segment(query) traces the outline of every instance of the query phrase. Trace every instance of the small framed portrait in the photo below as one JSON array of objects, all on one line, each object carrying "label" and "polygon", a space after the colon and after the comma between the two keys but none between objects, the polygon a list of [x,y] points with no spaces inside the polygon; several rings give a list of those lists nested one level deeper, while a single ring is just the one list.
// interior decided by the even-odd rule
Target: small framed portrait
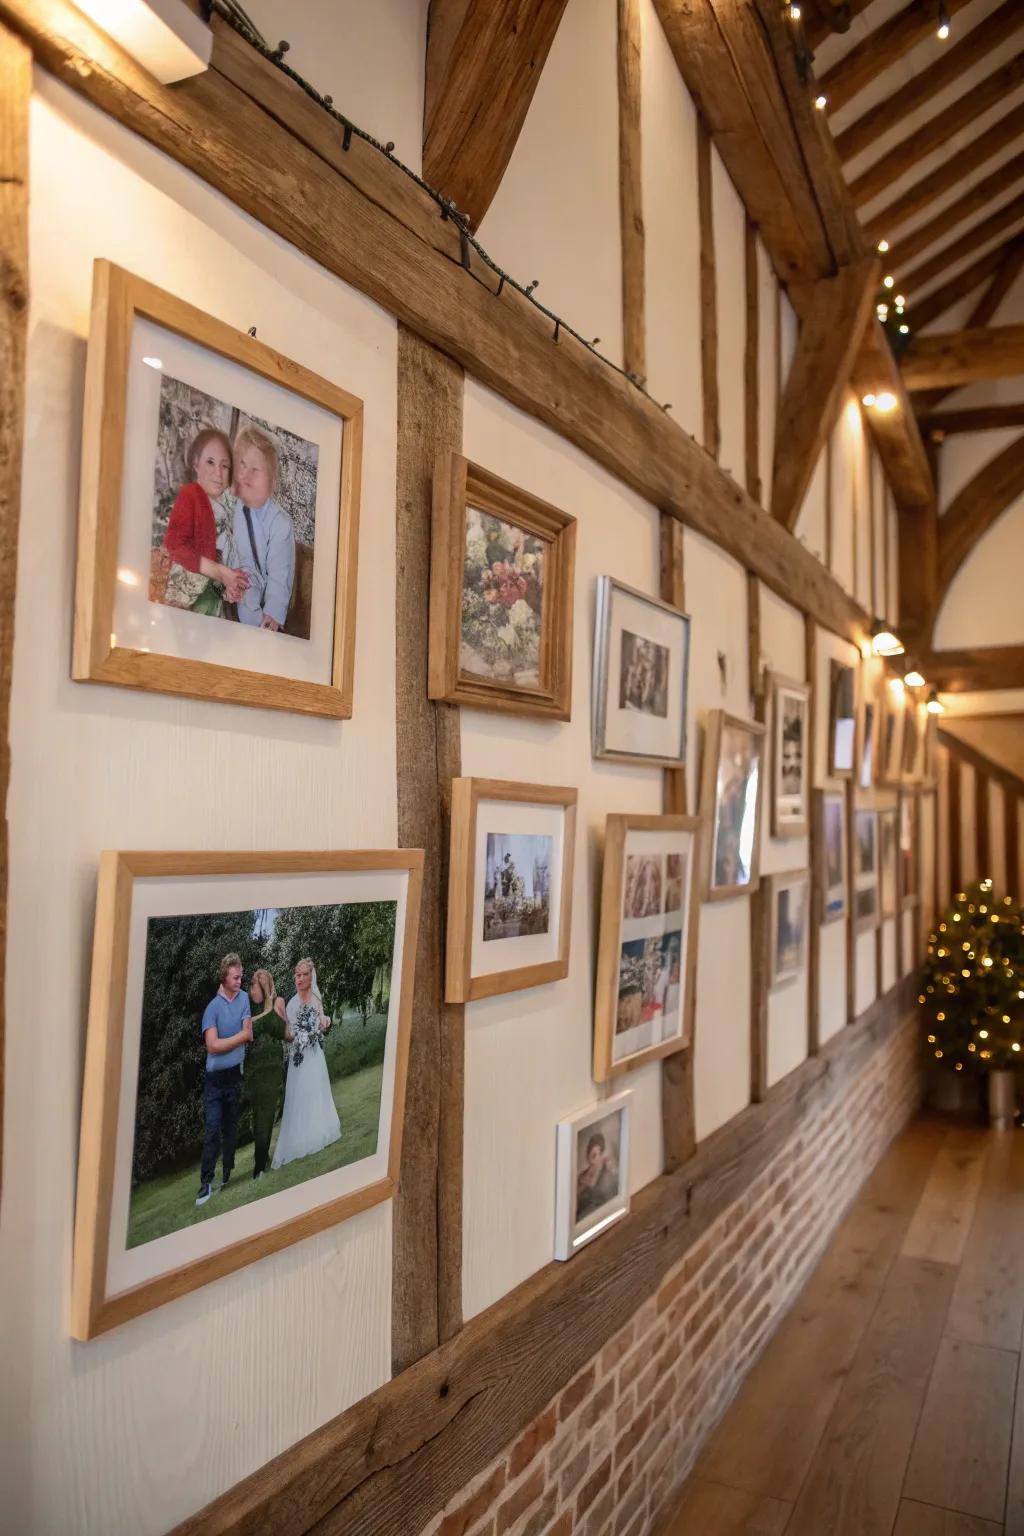
[{"label": "small framed portrait", "polygon": [[577,790],[569,788],[466,777],[453,780],[446,967],[446,1001],[463,1002],[514,991],[565,978],[569,969]]},{"label": "small framed portrait", "polygon": [[431,698],[523,715],[568,720],[571,714],[573,595],[576,529],[575,519],[453,452],[440,458],[435,468],[433,501],[428,691]]},{"label": "small framed portrait", "polygon": [[878,812],[875,808],[855,807],[853,815],[854,870],[854,920],[858,931],[876,928],[879,921],[879,883]]},{"label": "small framed portrait", "polygon": [[902,682],[898,680],[888,680],[882,690],[882,736],[880,746],[880,782],[890,786],[899,786],[902,776],[906,712],[906,700]]},{"label": "small framed portrait", "polygon": [[772,782],[771,831],[773,838],[806,834],[809,821],[809,769],[810,765],[809,720],[809,686],[791,681],[776,674],[769,674],[768,682],[772,704]]},{"label": "small framed portrait", "polygon": [[806,870],[769,876],[771,953],[769,985],[773,987],[799,975],[805,966],[809,908],[809,877]]},{"label": "small framed portrait", "polygon": [[352,711],[363,402],[266,345],[102,259],[95,264],[85,398],[72,675],[75,679],[346,719]]},{"label": "small framed portrait", "polygon": [[878,811],[880,916],[883,920],[895,916],[898,908],[898,863],[897,859],[898,809],[894,806]]},{"label": "small framed portrait", "polygon": [[860,713],[860,726],[858,748],[858,768],[856,778],[858,789],[870,789],[875,783],[875,764],[877,701],[872,697],[865,697],[862,701]]},{"label": "small framed portrait", "polygon": [[629,1209],[629,1149],[631,1092],[623,1091],[558,1123],[557,1133],[555,1260],[567,1260],[623,1217]]},{"label": "small framed portrait", "polygon": [[717,899],[752,891],[758,886],[760,850],[760,783],[764,725],[715,710],[709,713],[706,736],[701,803],[709,815],[708,840],[709,849],[705,893],[707,899]]},{"label": "small framed portrait", "polygon": [[399,1166],[423,853],[404,850],[345,853],[104,853],[100,864],[84,1081],[74,1251],[72,1333],[83,1341],[393,1196]]},{"label": "small framed portrait", "polygon": [[597,975],[593,1074],[599,1083],[642,1064],[685,1048],[691,1043],[699,902],[696,886],[700,820],[691,816],[614,814],[607,817],[602,885]]},{"label": "small framed portrait", "polygon": [[831,777],[853,777],[856,730],[856,674],[854,668],[833,658],[830,667],[829,758],[828,770]]},{"label": "small framed portrait", "polygon": [[843,918],[847,912],[848,872],[846,791],[841,789],[827,789],[815,791],[815,805],[817,821],[817,846],[819,850],[817,877],[820,919],[823,924]]},{"label": "small framed portrait", "polygon": [[914,791],[901,793],[899,804],[899,894],[901,910],[916,906],[920,898],[920,888],[917,833],[919,808],[919,796]]},{"label": "small framed portrait", "polygon": [[675,767],[685,761],[690,618],[678,608],[629,587],[609,576],[600,576],[597,585],[592,713],[595,758]]}]

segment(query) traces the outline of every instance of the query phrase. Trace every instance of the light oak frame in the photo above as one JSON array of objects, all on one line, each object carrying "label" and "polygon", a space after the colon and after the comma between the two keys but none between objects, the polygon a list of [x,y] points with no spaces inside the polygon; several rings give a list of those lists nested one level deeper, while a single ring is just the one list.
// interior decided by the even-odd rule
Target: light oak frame
[{"label": "light oak frame", "polygon": [[[857,721],[858,717],[857,694],[857,668],[834,657],[830,660],[829,679],[828,754],[828,777],[836,779],[854,779],[857,768]],[[851,767],[847,768],[836,766],[836,729],[838,718],[853,718],[854,726]],[[838,690],[844,673],[851,673],[853,716],[837,717]]]},{"label": "light oak frame", "polygon": [[[774,672],[767,672],[766,684],[771,700],[771,756],[772,768],[770,789],[771,807],[771,834],[773,838],[785,838],[806,835],[809,830],[814,748],[810,703],[811,685]],[[779,700],[782,692],[801,696],[805,704],[803,748],[804,798],[803,816],[795,820],[781,820],[778,811],[778,803],[781,791],[782,764],[779,748]]]},{"label": "light oak frame", "polygon": [[[343,719],[352,715],[363,406],[358,398],[249,336],[106,260],[95,261],[85,389],[72,673],[73,679]],[[343,421],[332,668],[331,683],[309,682],[196,659],[150,653],[112,643],[119,544],[129,350],[135,316],[147,318],[328,410]]]},{"label": "light oak frame", "polygon": [[[701,808],[706,848],[703,860],[703,900],[710,901],[752,893],[758,889],[760,879],[761,823],[763,796],[763,740],[766,728],[763,723],[735,716],[720,708],[709,712],[706,726],[702,769]],[[717,782],[723,734],[727,725],[747,732],[758,741],[756,756],[758,771],[758,787],[755,805],[755,821],[749,882],[717,886],[713,882],[718,812]]]},{"label": "light oak frame", "polygon": [[[336,852],[224,853],[107,851],[100,856],[82,1106],[74,1246],[71,1334],[82,1342],[384,1201],[394,1195],[400,1166],[415,961],[424,855],[421,850]],[[124,1005],[134,881],[138,878],[316,872],[351,872],[372,870],[407,871],[408,879],[388,1170],[384,1178],[110,1297],[105,1291],[116,1153],[124,1028]]]},{"label": "light oak frame", "polygon": [[[765,980],[769,991],[786,982],[796,979],[806,967],[810,926],[813,919],[813,900],[810,871],[805,868],[773,874],[765,877],[768,899],[767,907],[769,923],[768,968]],[[808,892],[805,901],[805,926],[800,956],[796,966],[782,975],[778,975],[778,901],[781,890],[793,888],[802,884]]]},{"label": "light oak frame", "polygon": [[[569,970],[577,801],[576,788],[466,777],[452,780],[445,995],[447,1003],[460,1003],[520,990],[567,978]],[[564,828],[560,893],[557,897],[560,912],[558,956],[551,960],[474,977],[471,968],[474,925],[482,919],[474,904],[474,872],[478,811],[481,800],[564,807]]]},{"label": "light oak frame", "polygon": [[[851,796],[850,815],[850,904],[851,926],[854,934],[876,930],[881,923],[880,851],[879,810],[876,804],[858,804]],[[857,869],[857,821],[861,816],[871,816],[874,824],[874,854],[873,887],[875,895],[874,911],[870,916],[859,916],[857,909],[857,895],[861,889],[868,889],[867,879]],[[857,885],[860,879],[864,880],[863,886]]]},{"label": "light oak frame", "polygon": [[[846,919],[850,909],[850,854],[847,803],[847,791],[845,786],[833,786],[814,790],[813,806],[815,827],[814,842],[817,856],[813,870],[814,884],[814,924],[819,926]],[[828,799],[839,800],[841,809],[840,823],[842,835],[842,876],[839,884],[843,895],[843,906],[841,910],[829,913],[827,909],[827,851],[825,806]]]},{"label": "light oak frame", "polygon": [[[878,904],[880,921],[884,922],[897,916],[900,909],[899,818],[897,805],[879,806],[877,819],[878,829]],[[892,846],[892,874],[891,887],[892,897],[891,904],[886,901],[886,884],[884,876],[884,844],[882,834],[882,827],[884,822],[891,822],[893,826]]]},{"label": "light oak frame", "polygon": [[[577,520],[466,459],[461,453],[440,454],[435,468],[430,576],[431,588],[428,676],[429,698],[520,715],[570,720],[571,714],[573,597]],[[460,656],[467,514],[470,505],[542,540],[546,547],[542,588],[541,633],[537,688],[530,688],[491,680],[462,670]]]}]

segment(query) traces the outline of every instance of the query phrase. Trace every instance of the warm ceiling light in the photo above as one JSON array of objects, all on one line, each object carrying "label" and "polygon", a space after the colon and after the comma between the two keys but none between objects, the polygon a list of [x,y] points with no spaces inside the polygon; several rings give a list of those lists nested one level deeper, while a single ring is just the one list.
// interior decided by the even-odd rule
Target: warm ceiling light
[{"label": "warm ceiling light", "polygon": [[895,280],[891,274],[887,274],[883,279],[883,286],[888,289],[893,289]]},{"label": "warm ceiling light", "polygon": [[801,16],[801,7],[797,4],[790,4],[788,8],[788,13],[791,20],[796,21],[800,20]]},{"label": "warm ceiling light", "polygon": [[940,40],[946,40],[950,34],[950,26],[948,22],[943,22],[938,28],[937,35]]},{"label": "warm ceiling light", "polygon": [[888,252],[890,248],[888,240],[884,238],[878,242],[876,249],[880,254],[884,254]]},{"label": "warm ceiling light", "polygon": [[[904,645],[882,619],[876,618],[873,625],[871,640],[873,653],[877,656],[890,657],[904,654]],[[902,684],[899,679],[894,679],[895,682]]]},{"label": "warm ceiling light", "polygon": [[876,403],[876,395],[873,393],[866,393],[862,398],[862,404],[867,407],[873,407]]},{"label": "warm ceiling light", "polygon": [[899,333],[905,335],[909,334],[910,329],[908,325],[904,323],[898,327]]},{"label": "warm ceiling light", "polygon": [[875,408],[878,412],[887,413],[895,409],[898,403],[896,396],[892,393],[888,391],[882,391],[877,396],[875,404]]},{"label": "warm ceiling light", "polygon": [[904,295],[899,294],[895,296],[894,301],[897,309],[902,309],[905,305],[906,301]]},{"label": "warm ceiling light", "polygon": [[906,686],[916,688],[924,686],[926,681],[923,675],[916,669],[912,669],[905,674],[903,680]]},{"label": "warm ceiling light", "polygon": [[183,0],[78,0],[78,8],[84,13],[159,81],[168,84],[199,74],[208,68],[212,49],[212,32]]},{"label": "warm ceiling light", "polygon": [[823,110],[827,107],[828,99],[827,97],[823,92],[815,97],[814,104],[818,110]]},{"label": "warm ceiling light", "polygon": [[889,308],[887,304],[883,302],[876,305],[876,314],[880,320],[885,321],[888,316]]},{"label": "warm ceiling light", "polygon": [[945,712],[945,707],[939,698],[935,689],[932,689],[927,702],[927,712],[938,715]]}]

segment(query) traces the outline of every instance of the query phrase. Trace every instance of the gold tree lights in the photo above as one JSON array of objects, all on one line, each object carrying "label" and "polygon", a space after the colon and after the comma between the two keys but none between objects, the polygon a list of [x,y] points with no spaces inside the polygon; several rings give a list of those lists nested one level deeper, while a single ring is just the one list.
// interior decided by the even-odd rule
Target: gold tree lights
[{"label": "gold tree lights", "polygon": [[1014,1067],[1020,1059],[1024,1037],[1024,913],[1009,897],[996,898],[991,880],[985,879],[958,893],[937,929],[930,934],[919,1002],[925,1022],[927,1043],[934,1056],[957,1072]]}]

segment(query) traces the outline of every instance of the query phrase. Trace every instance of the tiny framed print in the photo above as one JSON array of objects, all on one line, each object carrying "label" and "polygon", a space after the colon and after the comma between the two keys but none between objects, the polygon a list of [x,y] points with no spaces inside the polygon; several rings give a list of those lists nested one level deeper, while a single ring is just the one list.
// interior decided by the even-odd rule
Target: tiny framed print
[{"label": "tiny framed print", "polygon": [[770,672],[768,681],[772,703],[772,769],[771,834],[777,838],[806,834],[809,822],[809,769],[810,765],[809,712],[810,687]]},{"label": "tiny framed print", "polygon": [[676,767],[686,760],[690,619],[682,610],[636,590],[609,576],[598,577],[595,628],[592,717],[594,758]]},{"label": "tiny framed print", "polygon": [[72,1334],[83,1341],[393,1196],[399,1170],[423,852],[400,851],[307,853],[103,853],[100,862],[84,1082],[74,1248]]},{"label": "tiny framed print", "polygon": [[919,796],[915,791],[901,793],[899,804],[899,896],[901,909],[916,907],[919,900],[918,842],[917,838],[919,807]]},{"label": "tiny framed print", "polygon": [[454,453],[441,456],[435,468],[431,550],[428,691],[431,698],[518,714],[568,720],[571,715],[573,595],[576,519]]},{"label": "tiny framed print", "polygon": [[898,904],[898,878],[897,855],[898,814],[896,806],[878,810],[880,915],[882,920],[896,916]]},{"label": "tiny framed print", "polygon": [[621,1219],[629,1210],[629,1152],[631,1092],[623,1091],[560,1122],[557,1127],[555,1242],[555,1260],[566,1260]]},{"label": "tiny framed print", "polygon": [[577,790],[569,788],[466,777],[453,780],[446,967],[446,1001],[463,1002],[528,988],[567,977],[569,969]]},{"label": "tiny framed print", "polygon": [[95,263],[86,379],[72,675],[73,679],[341,718],[352,714],[358,533],[363,409],[361,400],[255,339],[102,259]]},{"label": "tiny framed print", "polygon": [[827,923],[843,918],[847,913],[848,872],[846,792],[842,789],[815,790],[815,803],[817,822],[817,844],[819,851],[819,863],[816,877],[819,894],[820,922]]},{"label": "tiny framed print", "polygon": [[876,772],[876,729],[878,710],[877,700],[874,696],[868,697],[866,691],[860,702],[857,756],[858,766],[856,780],[858,788],[865,790],[873,788]]},{"label": "tiny framed print", "polygon": [[831,777],[853,777],[856,730],[856,675],[854,667],[833,658],[830,665],[829,752],[828,770]]},{"label": "tiny framed print", "polygon": [[686,1047],[691,1043],[699,909],[697,864],[701,823],[698,818],[676,815],[611,815],[607,817],[597,967],[593,1076],[599,1082]]},{"label": "tiny framed print", "polygon": [[771,953],[769,985],[773,987],[799,975],[805,965],[809,910],[809,873],[805,870],[769,876]]},{"label": "tiny framed print", "polygon": [[882,687],[882,736],[880,748],[880,782],[890,786],[900,785],[902,775],[906,713],[906,702],[902,681],[889,679]]},{"label": "tiny framed print", "polygon": [[928,714],[911,694],[906,700],[904,715],[904,727],[902,761],[902,778],[905,783],[918,784],[925,778],[926,735]]},{"label": "tiny framed print", "polygon": [[705,894],[709,900],[750,892],[758,887],[760,848],[761,763],[765,725],[715,710],[709,713],[705,742],[701,804],[708,817],[707,839],[709,847]]},{"label": "tiny framed print", "polygon": [[878,811],[873,808],[855,807],[853,814],[854,874],[854,919],[857,931],[877,928],[879,920]]}]

